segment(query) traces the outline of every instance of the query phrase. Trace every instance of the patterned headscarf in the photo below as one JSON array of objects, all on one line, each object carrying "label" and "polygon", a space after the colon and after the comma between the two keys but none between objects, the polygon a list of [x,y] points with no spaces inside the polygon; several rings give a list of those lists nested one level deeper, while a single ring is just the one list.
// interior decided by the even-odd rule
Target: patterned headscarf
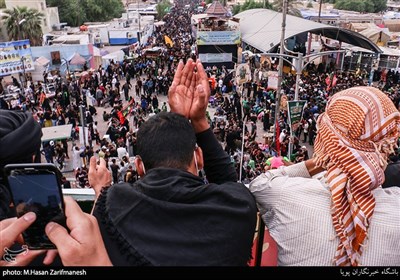
[{"label": "patterned headscarf", "polygon": [[314,155],[317,166],[323,166],[327,171],[327,180],[332,196],[332,219],[336,233],[340,240],[334,259],[334,264],[340,266],[358,266],[363,249],[363,243],[366,239],[369,225],[375,206],[375,199],[371,191],[381,185],[384,181],[384,171],[388,154],[393,152],[398,136],[400,124],[400,114],[390,99],[378,89],[370,87],[355,87],[336,93],[328,103],[325,113],[321,114],[317,120],[318,134],[315,142]]}]

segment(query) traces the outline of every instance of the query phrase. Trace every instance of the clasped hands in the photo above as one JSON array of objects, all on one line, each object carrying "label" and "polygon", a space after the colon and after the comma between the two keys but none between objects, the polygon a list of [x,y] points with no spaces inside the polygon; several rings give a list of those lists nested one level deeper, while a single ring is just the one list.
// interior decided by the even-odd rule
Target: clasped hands
[{"label": "clasped hands", "polygon": [[196,133],[206,130],[209,126],[207,120],[206,122],[205,113],[208,105],[210,94],[210,90],[208,77],[200,60],[195,62],[189,58],[185,66],[181,60],[179,63],[172,84],[169,89],[168,94],[168,100],[171,111],[182,115],[191,120],[191,121]]}]

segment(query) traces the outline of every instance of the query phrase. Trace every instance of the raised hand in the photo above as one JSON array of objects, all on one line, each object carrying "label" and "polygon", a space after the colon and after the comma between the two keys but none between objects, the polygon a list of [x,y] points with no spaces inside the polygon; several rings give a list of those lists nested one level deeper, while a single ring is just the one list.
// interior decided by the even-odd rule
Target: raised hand
[{"label": "raised hand", "polygon": [[195,78],[194,69],[196,65],[190,58],[185,65],[180,61],[171,86],[170,87],[168,93],[168,100],[171,111],[182,115],[189,119],[190,116],[190,110],[192,103],[194,93],[195,83],[196,82]]},{"label": "raised hand", "polygon": [[194,76],[195,87],[194,92],[192,104],[190,110],[189,117],[196,132],[196,133],[201,132],[209,128],[208,120],[207,122],[206,117],[206,112],[209,100],[210,94],[211,94],[208,79],[208,77],[200,60],[197,60],[195,66],[196,64],[197,71]]},{"label": "raised hand", "polygon": [[97,163],[97,158],[93,156],[90,160],[88,178],[90,186],[94,189],[96,197],[96,198],[100,195],[102,188],[106,187],[111,185],[111,174],[109,170],[107,169],[105,160],[102,158],[99,159],[100,163],[98,165]]}]

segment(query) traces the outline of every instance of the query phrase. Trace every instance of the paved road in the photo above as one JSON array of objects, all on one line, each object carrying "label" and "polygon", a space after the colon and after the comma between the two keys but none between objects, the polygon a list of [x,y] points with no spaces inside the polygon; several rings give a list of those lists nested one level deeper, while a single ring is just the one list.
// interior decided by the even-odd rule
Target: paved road
[{"label": "paved road", "polygon": [[[97,111],[97,115],[94,116],[94,120],[98,122],[98,130],[100,134],[100,137],[103,137],[107,130],[107,122],[104,122],[102,116],[102,115],[105,110],[108,114],[111,110],[111,107],[96,107]],[[72,156],[70,160],[66,159],[66,166],[63,173],[69,180],[74,181],[74,174],[72,170]],[[257,120],[257,136],[256,138],[257,142],[265,143],[263,136],[265,133],[263,130],[262,122]],[[162,95],[158,95],[159,102],[160,106],[166,101],[168,107],[168,100],[167,96]],[[134,92],[134,88],[136,81],[131,79],[132,86],[133,85],[130,91],[130,96],[137,98]],[[300,143],[306,146],[309,152],[309,156],[312,156],[313,147],[308,145],[308,143]],[[216,109],[209,106],[208,111],[209,109],[210,116],[213,117]],[[93,142],[94,146],[94,151],[98,150],[100,147]],[[80,141],[75,141],[75,145],[82,146],[79,142]],[[72,144],[69,141],[69,148],[70,152]],[[125,82],[123,79],[121,83],[122,86]],[[122,97],[124,106],[126,102]],[[71,157],[71,151],[70,154]]]}]

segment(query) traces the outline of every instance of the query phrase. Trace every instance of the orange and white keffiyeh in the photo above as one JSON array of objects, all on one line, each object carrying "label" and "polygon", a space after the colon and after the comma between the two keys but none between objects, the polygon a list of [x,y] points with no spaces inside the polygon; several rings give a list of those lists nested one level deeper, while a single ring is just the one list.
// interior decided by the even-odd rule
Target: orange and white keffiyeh
[{"label": "orange and white keffiyeh", "polygon": [[390,99],[378,89],[370,87],[354,87],[337,93],[329,100],[325,112],[319,116],[317,123],[318,133],[314,148],[314,155],[317,166],[323,166],[327,171],[327,181],[332,194],[332,216],[334,228],[340,240],[334,259],[334,264],[342,266],[350,265],[358,266],[363,249],[363,244],[367,236],[369,224],[375,208],[375,199],[371,191],[381,185],[384,181],[384,173],[387,155],[392,152],[398,137],[400,122],[400,114]]}]

